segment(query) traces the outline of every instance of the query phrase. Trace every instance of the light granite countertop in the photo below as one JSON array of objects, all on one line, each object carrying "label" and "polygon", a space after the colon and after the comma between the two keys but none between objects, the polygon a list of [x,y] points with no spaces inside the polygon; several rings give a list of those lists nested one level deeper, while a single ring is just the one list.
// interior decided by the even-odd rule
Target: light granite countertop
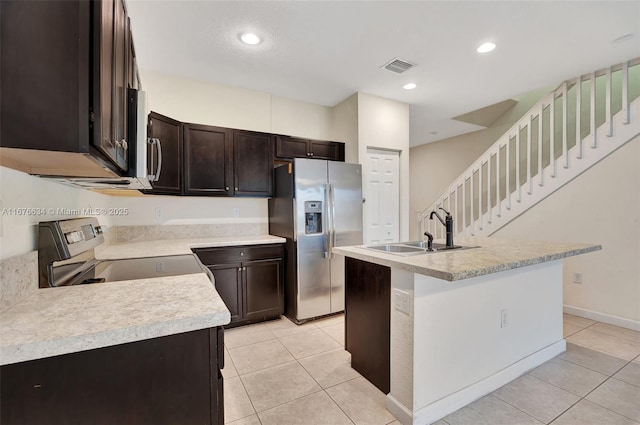
[{"label": "light granite countertop", "polygon": [[[230,320],[230,313],[205,273],[187,275],[33,290],[0,313],[0,365],[9,364],[142,340],[228,324]],[[284,243],[285,239],[268,235],[255,236],[219,237],[157,240],[111,244],[96,250],[96,259],[108,260],[190,254],[192,248],[217,247],[277,243]],[[31,284],[35,289],[38,285],[36,273]],[[35,261],[37,266],[36,256],[30,256],[30,261]]]},{"label": "light granite countertop", "polygon": [[2,365],[120,344],[222,325],[230,322],[230,313],[205,273],[178,276],[65,287],[41,289],[12,306],[0,315],[0,361]]},{"label": "light granite countertop", "polygon": [[477,248],[462,250],[453,250],[408,256],[404,256],[368,249],[362,246],[340,247],[333,248],[333,253],[390,267],[402,269],[418,274],[429,276],[448,281],[456,281],[561,259],[600,250],[601,245],[554,242],[509,240],[490,238],[469,237],[465,238],[460,237],[455,240],[455,245],[470,246],[477,246]]},{"label": "light granite countertop", "polygon": [[169,239],[133,242],[116,243],[97,249],[95,254],[97,259],[106,260],[163,256],[191,254],[193,249],[198,248],[217,247],[282,243],[286,242],[286,239],[280,237],[269,235],[261,235],[257,236],[215,237],[180,239]]}]

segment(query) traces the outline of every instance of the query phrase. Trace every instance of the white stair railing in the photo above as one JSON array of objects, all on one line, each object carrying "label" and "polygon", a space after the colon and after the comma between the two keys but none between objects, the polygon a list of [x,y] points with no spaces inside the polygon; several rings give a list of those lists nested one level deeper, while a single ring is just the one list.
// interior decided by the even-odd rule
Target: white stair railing
[{"label": "white stair railing", "polygon": [[640,57],[639,58],[564,82],[540,101],[471,165],[428,207],[417,213],[419,237],[427,230],[437,238],[444,238],[444,227],[436,220],[429,220],[429,212],[442,208],[449,210],[455,219],[454,234],[464,236],[489,236],[552,193],[629,141],[640,134]]}]

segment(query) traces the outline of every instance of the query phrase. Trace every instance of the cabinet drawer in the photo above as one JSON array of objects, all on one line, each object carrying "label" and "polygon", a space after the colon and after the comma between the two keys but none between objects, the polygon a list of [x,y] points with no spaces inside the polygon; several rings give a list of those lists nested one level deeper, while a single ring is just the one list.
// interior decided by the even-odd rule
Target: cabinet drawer
[{"label": "cabinet drawer", "polygon": [[281,244],[274,244],[270,245],[262,245],[240,246],[213,248],[202,248],[193,250],[200,259],[204,265],[208,266],[230,262],[247,261],[261,259],[282,258],[283,254],[283,248]]}]

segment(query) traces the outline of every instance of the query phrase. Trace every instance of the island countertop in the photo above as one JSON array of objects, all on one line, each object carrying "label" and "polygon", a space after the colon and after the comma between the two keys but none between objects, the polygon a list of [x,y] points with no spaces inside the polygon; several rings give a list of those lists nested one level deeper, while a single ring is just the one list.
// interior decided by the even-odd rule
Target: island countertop
[{"label": "island countertop", "polygon": [[[202,273],[147,279],[142,279],[65,287],[38,289],[37,271],[34,271],[33,291],[0,313],[0,365],[4,365],[120,344],[223,325],[230,322],[230,313],[206,274]],[[193,248],[222,247],[277,243],[284,243],[285,239],[268,235],[253,236],[152,240],[107,245],[96,250],[96,259],[109,260],[191,254]],[[29,266],[37,269],[37,261]]]},{"label": "island countertop", "polygon": [[561,259],[600,250],[600,245],[588,244],[535,241],[511,240],[492,238],[468,237],[460,237],[455,240],[455,245],[470,246],[476,246],[477,248],[461,250],[453,250],[406,256],[399,255],[368,249],[363,246],[335,247],[331,252],[353,258],[432,277],[448,281],[456,281]]}]

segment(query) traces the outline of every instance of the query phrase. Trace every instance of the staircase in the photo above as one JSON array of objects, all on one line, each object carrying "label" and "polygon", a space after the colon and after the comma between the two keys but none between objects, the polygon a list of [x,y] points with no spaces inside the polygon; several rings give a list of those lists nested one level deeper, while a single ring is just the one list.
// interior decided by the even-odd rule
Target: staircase
[{"label": "staircase", "polygon": [[444,226],[428,217],[431,211],[440,208],[450,211],[455,219],[454,234],[462,236],[489,236],[635,137],[640,134],[640,57],[633,60],[597,71],[562,83],[540,101],[471,165],[430,205],[418,213],[418,225],[420,239],[426,230],[439,239],[444,238]]}]

